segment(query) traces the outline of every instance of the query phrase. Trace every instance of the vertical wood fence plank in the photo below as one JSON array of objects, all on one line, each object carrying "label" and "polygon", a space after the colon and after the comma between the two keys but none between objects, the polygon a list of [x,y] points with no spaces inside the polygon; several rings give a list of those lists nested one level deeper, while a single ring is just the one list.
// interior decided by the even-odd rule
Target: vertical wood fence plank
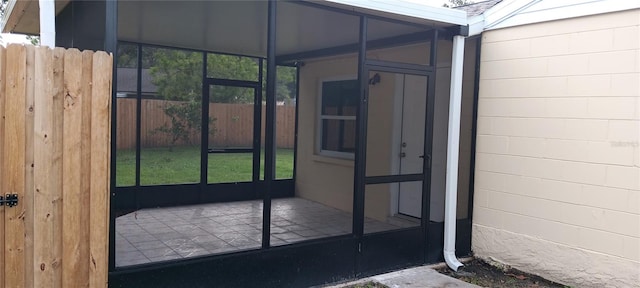
[{"label": "vertical wood fence plank", "polygon": [[54,258],[53,237],[54,232],[53,219],[54,208],[52,191],[53,173],[53,156],[55,138],[53,125],[54,121],[54,111],[53,86],[54,80],[52,51],[46,47],[37,47],[35,57],[36,62],[35,79],[35,97],[34,101],[36,112],[34,116],[34,184],[35,188],[34,199],[34,277],[34,286],[39,287],[51,286],[54,279],[52,263]]},{"label": "vertical wood fence plank", "polygon": [[56,47],[53,51],[53,100],[52,137],[53,156],[51,182],[51,198],[53,206],[51,219],[53,227],[52,241],[51,246],[53,259],[52,257],[53,280],[49,287],[62,287],[62,257],[63,235],[62,237],[63,201],[62,189],[63,181],[63,125],[64,103],[64,65],[65,49]]},{"label": "vertical wood fence plank", "polygon": [[118,99],[117,120],[117,143],[117,149],[135,149],[135,147],[136,125],[132,125],[136,120],[136,109],[135,111],[136,99],[122,99]]},{"label": "vertical wood fence plank", "polygon": [[[16,193],[21,199],[25,194],[25,170],[23,166],[25,162],[25,117],[26,101],[25,97],[26,83],[26,48],[21,45],[9,45],[6,50],[5,118],[12,121],[5,121],[4,158],[3,180],[5,193]],[[24,272],[25,268],[24,239],[24,224],[23,219],[24,203],[19,202],[17,206],[7,209],[5,206],[4,257],[4,287],[20,288],[25,286]]]},{"label": "vertical wood fence plank", "polygon": [[72,287],[81,283],[84,275],[77,273],[83,264],[80,254],[80,243],[87,240],[81,238],[81,208],[81,192],[82,162],[81,158],[82,114],[83,96],[81,92],[82,86],[82,53],[76,49],[69,49],[64,58],[64,101],[63,124],[63,172],[62,191],[63,195],[62,236],[62,287]]},{"label": "vertical wood fence plank", "polygon": [[111,73],[112,61],[111,56],[103,52],[94,53],[93,72],[92,100],[91,147],[92,154],[91,173],[91,188],[90,209],[91,213],[90,238],[90,252],[91,256],[90,273],[90,287],[106,287],[108,279],[108,247],[109,197],[110,132]]},{"label": "vertical wood fence plank", "polygon": [[[25,234],[24,238],[25,244],[25,267],[34,267],[34,239],[33,214],[34,208],[33,204],[34,186],[34,126],[35,106],[34,102],[35,84],[35,47],[31,45],[26,46],[27,56],[26,63],[27,67],[26,72],[27,81],[26,88],[26,106],[27,108],[25,122],[25,136],[26,141],[25,150],[25,194],[22,200],[24,205],[24,212]],[[25,269],[24,273],[25,281],[25,287],[34,287],[34,269]]]},{"label": "vertical wood fence plank", "polygon": [[89,287],[89,273],[90,259],[89,242],[90,236],[89,232],[90,224],[90,215],[91,173],[88,172],[91,170],[91,117],[92,89],[91,87],[93,71],[93,51],[82,51],[82,78],[81,82],[82,96],[82,110],[81,153],[81,171],[83,171],[81,181],[81,196],[80,200],[81,204],[81,229],[78,235],[81,240],[79,250],[79,257],[82,261],[80,266],[76,273],[82,276],[77,286],[84,287]]},{"label": "vertical wood fence plank", "polygon": [[[5,184],[3,172],[6,161],[4,161],[4,141],[5,109],[4,103],[5,103],[5,67],[6,61],[5,48],[0,45],[0,193],[4,194],[6,190],[5,189],[3,183]],[[5,233],[4,229],[5,213],[4,214],[5,206],[0,206],[0,236],[0,247],[4,247],[4,237]],[[0,248],[0,288],[4,288],[4,262],[4,248]]]}]

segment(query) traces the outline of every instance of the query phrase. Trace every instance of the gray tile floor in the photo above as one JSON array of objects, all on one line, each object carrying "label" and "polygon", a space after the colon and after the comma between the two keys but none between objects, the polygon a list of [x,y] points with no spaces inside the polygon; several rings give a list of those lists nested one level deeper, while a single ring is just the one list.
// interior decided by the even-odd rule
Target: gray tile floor
[{"label": "gray tile floor", "polygon": [[[241,202],[220,203],[164,208],[144,209],[116,218],[116,266],[120,267],[132,265],[253,249],[261,248],[262,228],[262,201],[245,201]],[[351,233],[352,215],[346,212],[311,201],[300,198],[287,198],[272,200],[271,245],[276,246],[306,240],[347,234]],[[391,224],[366,218],[365,223],[365,233],[396,229],[420,224],[413,221],[394,219]]]}]

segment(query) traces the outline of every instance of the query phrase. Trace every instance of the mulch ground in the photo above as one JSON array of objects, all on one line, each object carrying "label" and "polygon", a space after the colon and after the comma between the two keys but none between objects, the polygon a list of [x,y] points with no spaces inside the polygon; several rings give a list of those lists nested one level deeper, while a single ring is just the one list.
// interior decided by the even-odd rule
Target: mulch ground
[{"label": "mulch ground", "polygon": [[478,259],[474,259],[455,272],[447,267],[436,269],[439,273],[447,275],[469,283],[484,287],[507,288],[567,288],[567,286],[552,282],[538,276],[529,274],[516,269],[508,268],[503,270],[498,268]]}]

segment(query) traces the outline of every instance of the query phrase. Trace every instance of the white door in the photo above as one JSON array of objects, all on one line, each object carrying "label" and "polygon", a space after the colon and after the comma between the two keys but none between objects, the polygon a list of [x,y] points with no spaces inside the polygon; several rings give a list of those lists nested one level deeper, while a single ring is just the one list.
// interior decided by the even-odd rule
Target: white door
[{"label": "white door", "polygon": [[[424,138],[426,109],[427,89],[427,77],[423,76],[409,75],[404,75],[404,81],[402,115],[401,141],[400,145],[399,164],[400,174],[417,174],[423,172],[424,150]],[[421,217],[422,203],[422,182],[403,182],[399,184],[398,205],[398,213],[419,218]]]}]

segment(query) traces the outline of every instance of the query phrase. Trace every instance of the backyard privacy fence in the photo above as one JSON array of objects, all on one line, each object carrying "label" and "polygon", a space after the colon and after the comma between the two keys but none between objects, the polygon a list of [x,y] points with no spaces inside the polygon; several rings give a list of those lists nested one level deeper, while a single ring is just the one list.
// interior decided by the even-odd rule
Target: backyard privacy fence
[{"label": "backyard privacy fence", "polygon": [[[209,107],[211,118],[216,119],[209,124],[216,130],[210,134],[209,142],[211,147],[253,147],[253,126],[254,108],[253,104],[233,104],[211,103]],[[165,112],[166,107],[181,103],[175,101],[142,99],[141,104],[141,118],[140,137],[141,147],[145,148],[158,147],[167,147],[172,145],[171,135],[159,132],[158,128],[171,125],[171,119]],[[136,139],[136,99],[119,98],[117,104],[117,130],[116,145],[117,149],[135,149]],[[294,148],[295,114],[295,106],[276,106],[276,148]],[[200,131],[190,133],[189,142],[179,141],[176,145],[195,144],[200,144]],[[265,107],[262,106],[262,135],[264,135]]]},{"label": "backyard privacy fence", "polygon": [[107,287],[108,257],[110,122],[110,110],[112,67],[112,57],[106,53],[31,46],[10,45],[6,48],[0,46],[0,168],[0,191],[3,197],[7,194],[18,194],[17,206],[0,205],[0,288],[33,287]]}]

